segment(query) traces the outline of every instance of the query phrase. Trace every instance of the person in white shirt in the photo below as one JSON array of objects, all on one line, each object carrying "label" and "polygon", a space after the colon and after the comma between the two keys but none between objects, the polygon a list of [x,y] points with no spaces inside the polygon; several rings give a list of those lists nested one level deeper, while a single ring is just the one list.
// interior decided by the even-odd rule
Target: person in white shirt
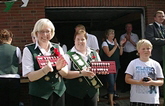
[{"label": "person in white shirt", "polygon": [[[49,19],[45,18],[41,18],[35,23],[32,34],[33,33],[36,39],[35,43],[30,44],[26,46],[23,50],[22,66],[23,72],[23,76],[28,78],[30,82],[29,83],[29,92],[31,99],[31,106],[65,106],[64,91],[65,93],[66,88],[62,77],[66,76],[68,72],[66,65],[66,63],[64,57],[64,53],[61,47],[57,44],[50,42],[50,41],[55,35],[55,28],[53,24]],[[47,64],[41,68],[40,66],[39,68],[39,64],[37,61],[37,56],[51,56],[51,54],[59,58],[56,62],[56,66],[52,66],[50,61],[47,60],[45,64]]]},{"label": "person in white shirt", "polygon": [[[87,37],[87,46],[91,48],[92,49],[97,50],[95,51],[99,52],[99,48],[98,41],[96,36],[88,33],[86,33]],[[86,32],[86,29],[84,25],[80,24],[78,24],[75,28],[75,30],[76,32],[80,30],[81,28],[81,30],[85,30]]]},{"label": "person in white shirt", "polygon": [[[121,72],[120,70],[121,74],[121,77],[124,79],[124,73],[126,69],[126,68],[131,60],[135,59],[136,58],[137,58],[136,52],[137,54],[136,48],[136,44],[139,40],[138,35],[134,33],[132,33],[132,25],[133,24],[129,23],[128,24],[127,23],[125,27],[126,33],[122,35],[121,34],[120,40],[122,40],[126,38],[126,42],[124,43],[123,54],[121,57]],[[120,91],[123,93],[130,90],[130,86],[124,82],[124,80],[123,81],[123,89]]]},{"label": "person in white shirt", "polygon": [[[99,84],[95,79],[95,85],[91,85],[88,79],[88,78],[92,79],[97,77],[95,77],[96,74],[89,69],[89,63],[92,61],[100,61],[100,58],[98,54],[95,50],[90,49],[87,45],[87,38],[86,33],[84,30],[80,30],[74,33],[74,43],[75,45],[69,50],[65,56],[65,58],[68,64],[68,74],[69,75],[65,76],[66,80],[65,82],[66,86],[66,106],[97,106],[98,104],[97,99],[98,101],[98,93],[99,87],[97,87],[95,86]],[[94,59],[93,57],[94,55]]]},{"label": "person in white shirt", "polygon": [[115,30],[111,29],[108,29],[106,32],[105,36],[105,40],[102,44],[101,53],[102,51],[102,60],[105,61],[115,61],[116,67],[116,73],[111,73],[106,75],[105,77],[107,84],[108,82],[107,86],[107,90],[109,98],[110,106],[114,106],[116,103],[115,104],[113,96],[117,94],[116,91],[116,79],[118,71],[120,68],[120,55],[124,54],[123,53],[123,45],[126,41],[126,39],[124,39],[120,41],[120,45],[118,44],[116,39],[115,36]]},{"label": "person in white shirt", "polygon": [[141,39],[137,44],[137,49],[139,57],[139,58],[132,60],[129,64],[127,68],[125,73],[126,73],[125,79],[126,83],[131,84],[130,99],[130,106],[159,106],[159,89],[158,87],[163,85],[164,81],[164,78],[161,66],[160,65],[158,62],[150,58],[151,54],[152,48],[153,47],[150,41],[145,39]]}]

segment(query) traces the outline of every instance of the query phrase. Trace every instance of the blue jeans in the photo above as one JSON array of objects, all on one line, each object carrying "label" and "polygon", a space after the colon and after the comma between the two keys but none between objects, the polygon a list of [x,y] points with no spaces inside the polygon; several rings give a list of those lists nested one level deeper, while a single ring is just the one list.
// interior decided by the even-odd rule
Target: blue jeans
[{"label": "blue jeans", "polygon": [[108,74],[106,75],[106,79],[108,83],[108,85],[107,90],[109,94],[114,94],[114,87],[116,80],[116,78],[117,74]]}]

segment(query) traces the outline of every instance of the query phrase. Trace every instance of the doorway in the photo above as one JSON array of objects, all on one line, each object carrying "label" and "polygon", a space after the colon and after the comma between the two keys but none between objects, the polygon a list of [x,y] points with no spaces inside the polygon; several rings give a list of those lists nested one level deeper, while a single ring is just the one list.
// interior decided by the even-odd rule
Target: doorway
[{"label": "doorway", "polygon": [[46,18],[50,19],[54,24],[56,29],[56,36],[60,43],[68,45],[67,46],[69,50],[74,44],[73,37],[74,33],[74,29],[77,24],[83,24],[86,28],[87,32],[93,34],[98,38],[99,46],[101,45],[102,41],[102,37],[104,34],[105,30],[111,28],[115,30],[115,32],[117,40],[119,40],[120,36],[124,33],[125,33],[125,24],[128,23],[132,23],[133,25],[133,32],[138,34],[139,38],[142,38],[144,35],[144,29],[145,23],[144,18],[145,20],[145,15],[144,8],[142,7],[112,7],[114,8],[108,7],[46,7],[45,10],[45,14]]}]

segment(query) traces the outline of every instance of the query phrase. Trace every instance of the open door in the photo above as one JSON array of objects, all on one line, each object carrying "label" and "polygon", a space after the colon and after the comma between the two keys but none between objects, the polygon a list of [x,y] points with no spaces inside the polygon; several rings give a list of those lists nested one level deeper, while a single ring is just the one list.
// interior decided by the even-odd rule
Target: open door
[{"label": "open door", "polygon": [[102,37],[104,34],[105,30],[109,29],[110,28],[115,29],[117,39],[119,39],[122,34],[125,33],[125,24],[128,23],[132,23],[133,25],[133,32],[138,34],[139,38],[141,38],[144,36],[145,22],[144,18],[145,20],[144,8],[142,7],[112,7],[114,8],[108,7],[60,7],[46,7],[45,10],[46,18],[50,19],[54,24],[56,28],[56,36],[60,43],[65,44],[70,48],[74,45],[73,38],[74,33],[74,29],[77,24],[83,24],[86,28],[88,33],[91,33],[97,36],[99,43],[100,46]]}]

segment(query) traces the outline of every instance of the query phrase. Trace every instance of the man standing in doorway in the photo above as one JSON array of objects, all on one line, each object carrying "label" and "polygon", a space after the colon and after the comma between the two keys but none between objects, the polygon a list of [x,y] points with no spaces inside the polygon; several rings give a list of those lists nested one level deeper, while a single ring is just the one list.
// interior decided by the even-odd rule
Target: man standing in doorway
[{"label": "man standing in doorway", "polygon": [[[145,38],[149,40],[152,43],[153,47],[151,58],[159,62],[162,68],[163,68],[163,47],[165,44],[165,29],[163,25],[163,23],[165,19],[165,15],[163,11],[159,10],[154,14],[154,21],[156,21],[150,24],[146,27],[145,36]],[[161,86],[159,92],[160,90],[160,96],[163,97],[163,86]]]},{"label": "man standing in doorway", "polygon": [[123,79],[123,89],[120,91],[123,93],[130,90],[130,85],[126,84],[124,78],[125,80],[125,72],[127,67],[131,60],[135,59],[136,58],[137,58],[136,52],[137,54],[136,48],[136,44],[139,40],[138,35],[134,33],[132,33],[132,25],[131,23],[127,23],[125,26],[126,33],[122,35],[121,34],[120,40],[124,39],[125,38],[126,38],[126,42],[125,42],[123,51],[124,51],[122,56],[121,57],[121,74],[119,71],[119,75],[120,73]]},{"label": "man standing in doorway", "polygon": [[[91,48],[92,49],[97,50],[95,51],[99,52],[98,40],[97,40],[96,36],[88,33],[86,33],[87,35],[87,46]],[[78,30],[85,30],[86,32],[86,29],[84,25],[80,24],[78,24],[75,28],[76,33]]]},{"label": "man standing in doorway", "polygon": [[164,12],[159,10],[160,11],[157,11],[154,15],[154,21],[156,21],[150,24],[146,27],[145,36],[145,38],[149,40],[153,45],[153,48],[151,58],[159,62],[162,67],[163,67],[163,48],[162,48],[165,44],[165,31],[164,27],[162,23],[163,23],[165,19],[165,15]]}]

